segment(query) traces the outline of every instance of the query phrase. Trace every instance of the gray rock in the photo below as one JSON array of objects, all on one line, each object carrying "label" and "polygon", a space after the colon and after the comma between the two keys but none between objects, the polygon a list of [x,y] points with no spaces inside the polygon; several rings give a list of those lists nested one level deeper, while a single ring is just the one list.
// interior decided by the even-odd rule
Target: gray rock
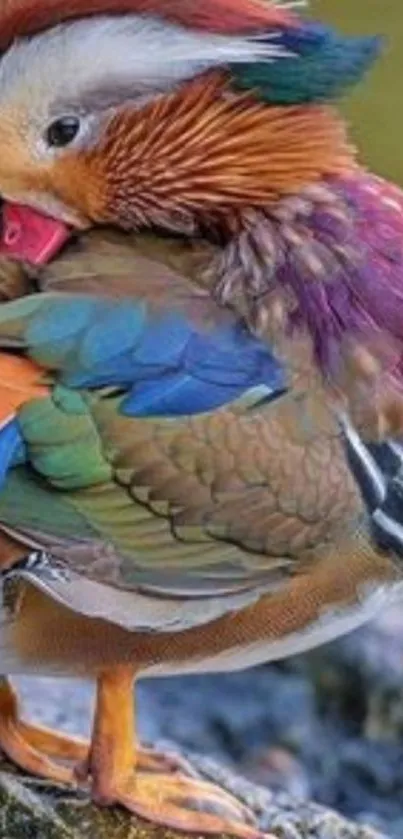
[{"label": "gray rock", "polygon": [[[146,823],[119,810],[102,810],[92,805],[84,795],[70,790],[60,785],[52,785],[12,773],[4,764],[0,773],[0,839],[184,839],[184,834]],[[209,761],[201,760],[196,765],[201,775],[217,782],[236,795],[254,810],[262,829],[270,831],[273,838],[284,839],[388,839],[375,830],[349,822],[335,813],[315,805],[294,801],[284,794],[276,796],[263,789],[258,788]],[[201,833],[197,839],[204,839]]]}]

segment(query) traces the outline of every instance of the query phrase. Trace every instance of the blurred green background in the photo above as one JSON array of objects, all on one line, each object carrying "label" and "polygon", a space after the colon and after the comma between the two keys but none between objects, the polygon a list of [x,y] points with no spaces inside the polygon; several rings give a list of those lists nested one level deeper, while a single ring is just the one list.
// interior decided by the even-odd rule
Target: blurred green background
[{"label": "blurred green background", "polygon": [[376,67],[343,106],[350,119],[354,135],[362,152],[361,157],[369,167],[403,185],[403,0],[311,0],[309,9],[313,16],[339,26],[345,32],[365,34],[383,34],[386,38],[384,54]]}]

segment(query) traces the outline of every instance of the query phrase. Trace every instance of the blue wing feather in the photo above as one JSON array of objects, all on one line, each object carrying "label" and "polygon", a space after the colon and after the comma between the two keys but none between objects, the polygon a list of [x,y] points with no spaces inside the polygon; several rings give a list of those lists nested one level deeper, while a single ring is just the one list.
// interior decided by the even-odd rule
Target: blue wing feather
[{"label": "blue wing feather", "polygon": [[[92,367],[90,368],[86,357],[86,371],[73,372],[64,377],[66,385],[92,388],[111,384],[127,388],[129,393],[122,406],[125,413],[134,416],[178,416],[210,411],[237,399],[251,388],[263,385],[271,392],[285,389],[284,369],[262,342],[250,335],[242,325],[236,322],[210,330],[198,331],[193,323],[181,313],[168,312],[164,317],[160,313],[154,322],[152,312],[145,322],[142,332],[137,334],[126,350],[117,356],[104,360],[102,364],[96,363],[92,352]],[[116,334],[115,345],[121,344]]]},{"label": "blue wing feather", "polygon": [[185,306],[172,309],[168,298],[165,308],[153,305],[145,299],[118,301],[112,299],[77,296],[44,294],[36,296],[36,308],[30,303],[25,311],[23,300],[1,306],[0,329],[8,318],[23,324],[23,341],[31,358],[45,366],[58,371],[61,383],[68,387],[89,389],[114,386],[128,391],[123,403],[124,412],[133,416],[178,416],[210,411],[241,397],[258,388],[264,388],[264,395],[276,394],[286,388],[285,370],[266,344],[254,337],[238,319],[221,313],[212,302],[207,325],[196,322]]},{"label": "blue wing feather", "polygon": [[10,468],[24,462],[26,454],[25,446],[19,426],[18,421],[13,419],[0,429],[0,487],[2,486],[7,473]]}]

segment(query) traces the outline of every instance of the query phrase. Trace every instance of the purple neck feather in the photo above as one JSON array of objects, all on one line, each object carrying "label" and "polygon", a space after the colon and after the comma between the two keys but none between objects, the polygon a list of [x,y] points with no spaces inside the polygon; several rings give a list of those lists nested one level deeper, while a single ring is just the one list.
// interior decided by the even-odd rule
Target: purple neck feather
[{"label": "purple neck feather", "polygon": [[244,311],[255,327],[272,305],[273,298],[280,295],[285,301],[287,330],[307,329],[311,336],[316,360],[325,376],[331,379],[338,374],[342,360],[341,353],[353,343],[372,347],[399,379],[403,376],[403,217],[403,193],[396,187],[362,170],[357,170],[348,177],[324,180],[321,185],[309,187],[298,196],[285,198],[265,213],[259,211],[247,217],[242,233],[232,240],[212,268],[215,294],[220,302]]}]

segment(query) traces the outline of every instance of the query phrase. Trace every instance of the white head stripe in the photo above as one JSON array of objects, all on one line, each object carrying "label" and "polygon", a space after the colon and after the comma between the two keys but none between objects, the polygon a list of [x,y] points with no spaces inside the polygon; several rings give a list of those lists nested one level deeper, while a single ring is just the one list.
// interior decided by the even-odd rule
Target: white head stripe
[{"label": "white head stripe", "polygon": [[102,100],[102,90],[133,91],[133,97],[165,90],[210,68],[238,62],[271,61],[286,54],[274,35],[256,38],[244,36],[226,36],[193,30],[146,15],[128,15],[124,16],[101,16],[63,24],[36,36],[17,41],[4,56],[0,63],[0,102],[16,94],[22,85],[29,87],[34,95],[38,87],[48,100],[48,105],[62,101],[80,103],[80,97],[99,91]]}]

